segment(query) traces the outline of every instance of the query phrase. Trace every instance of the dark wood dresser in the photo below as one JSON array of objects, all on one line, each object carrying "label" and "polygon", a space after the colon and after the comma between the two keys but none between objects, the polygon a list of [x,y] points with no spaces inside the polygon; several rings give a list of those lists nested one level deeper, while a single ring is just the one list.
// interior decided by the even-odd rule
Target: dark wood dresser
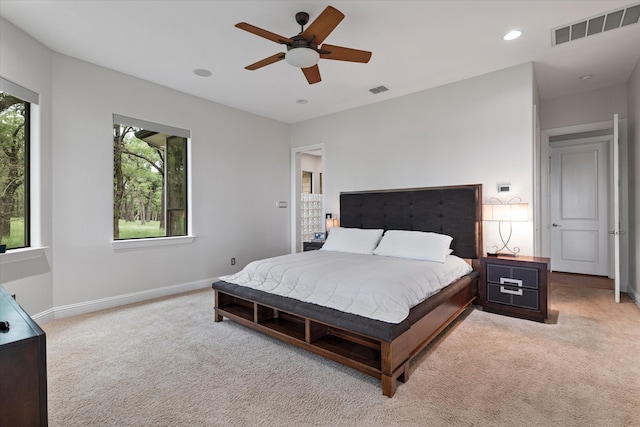
[{"label": "dark wood dresser", "polygon": [[9,330],[0,326],[0,426],[48,426],[47,403],[46,344],[44,332],[6,291],[1,285],[0,288],[0,321],[9,322]]}]

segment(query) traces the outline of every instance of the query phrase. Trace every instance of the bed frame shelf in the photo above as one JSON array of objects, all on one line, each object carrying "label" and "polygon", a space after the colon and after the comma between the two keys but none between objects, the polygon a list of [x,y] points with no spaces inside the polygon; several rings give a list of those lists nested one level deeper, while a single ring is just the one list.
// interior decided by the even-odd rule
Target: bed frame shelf
[{"label": "bed frame shelf", "polygon": [[406,382],[409,378],[408,366],[411,360],[475,300],[477,293],[477,278],[452,296],[444,303],[425,316],[408,330],[390,342],[375,338],[313,319],[271,307],[260,302],[242,298],[224,291],[214,288],[215,307],[214,312],[214,322],[220,322],[226,317],[245,326],[309,351],[381,380],[383,394],[391,398],[395,393],[398,381]]},{"label": "bed frame shelf", "polygon": [[322,323],[255,302],[247,300],[216,290],[215,294],[216,302],[216,321],[221,321],[223,317],[228,317],[233,320],[272,336],[307,349],[344,364],[348,362],[354,368],[369,374],[375,372],[379,375],[381,368],[381,341]]},{"label": "bed frame shelf", "polygon": [[289,316],[281,316],[283,317],[269,319],[258,323],[261,326],[297,340],[304,341],[305,339],[305,325],[302,319],[289,318]]},{"label": "bed frame shelf", "polygon": [[329,352],[346,358],[352,361],[358,362],[379,372],[381,369],[381,353],[379,344],[377,349],[354,342],[349,341],[343,338],[328,334],[313,343],[316,347],[321,348]]},{"label": "bed frame shelf", "polygon": [[226,294],[226,298],[220,301],[222,305],[220,307],[227,315],[231,317],[238,318],[250,321],[254,321],[253,304],[245,300],[240,299]]}]

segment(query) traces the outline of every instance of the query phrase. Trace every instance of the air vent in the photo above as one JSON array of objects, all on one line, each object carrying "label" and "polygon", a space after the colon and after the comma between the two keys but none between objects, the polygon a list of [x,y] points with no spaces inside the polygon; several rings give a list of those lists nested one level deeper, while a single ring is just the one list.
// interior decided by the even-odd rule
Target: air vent
[{"label": "air vent", "polygon": [[640,4],[636,4],[625,8],[612,11],[570,24],[559,27],[552,30],[552,46],[554,46],[607,31],[638,23],[640,18]]},{"label": "air vent", "polygon": [[380,87],[373,88],[369,90],[371,93],[376,94],[387,91],[389,89],[384,86],[378,86]]}]

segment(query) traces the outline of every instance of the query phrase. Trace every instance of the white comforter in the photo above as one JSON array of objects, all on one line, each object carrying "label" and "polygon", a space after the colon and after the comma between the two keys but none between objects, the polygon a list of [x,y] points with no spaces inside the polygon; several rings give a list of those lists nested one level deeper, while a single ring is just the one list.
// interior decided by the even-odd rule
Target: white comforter
[{"label": "white comforter", "polygon": [[251,262],[239,273],[219,278],[224,281],[291,298],[390,323],[399,323],[407,317],[410,309],[455,280],[470,272],[472,268],[462,259],[449,255],[444,263],[412,260],[381,256],[325,251],[320,250],[297,253]]}]

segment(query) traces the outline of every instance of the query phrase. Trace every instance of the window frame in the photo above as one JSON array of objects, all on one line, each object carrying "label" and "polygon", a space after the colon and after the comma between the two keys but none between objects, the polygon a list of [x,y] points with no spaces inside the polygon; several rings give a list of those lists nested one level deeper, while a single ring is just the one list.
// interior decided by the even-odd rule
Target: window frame
[{"label": "window frame", "polygon": [[[118,239],[113,239],[113,228],[112,231],[112,246],[115,251],[127,250],[140,248],[192,243],[196,238],[192,235],[191,182],[190,166],[191,160],[191,132],[188,130],[135,118],[113,113],[112,125],[123,125],[184,138],[185,142],[184,176],[185,194],[185,230],[186,234],[182,236],[165,236]],[[165,221],[167,220],[166,215],[168,211],[167,206],[165,206]],[[113,185],[112,187],[112,198],[113,196]]]},{"label": "window frame", "polygon": [[[12,82],[0,76],[0,91],[7,93],[25,102],[25,107],[24,146],[24,180],[23,184],[24,190],[24,246],[12,248],[7,247],[4,255],[3,253],[3,259],[15,258],[19,260],[34,258],[40,255],[40,251],[36,251],[37,255],[29,252],[34,249],[41,249],[32,247],[32,214],[31,210],[32,204],[31,198],[33,193],[32,182],[31,178],[32,128],[33,124],[32,119],[33,106],[39,106],[39,94]],[[6,256],[12,253],[16,256]]]}]

